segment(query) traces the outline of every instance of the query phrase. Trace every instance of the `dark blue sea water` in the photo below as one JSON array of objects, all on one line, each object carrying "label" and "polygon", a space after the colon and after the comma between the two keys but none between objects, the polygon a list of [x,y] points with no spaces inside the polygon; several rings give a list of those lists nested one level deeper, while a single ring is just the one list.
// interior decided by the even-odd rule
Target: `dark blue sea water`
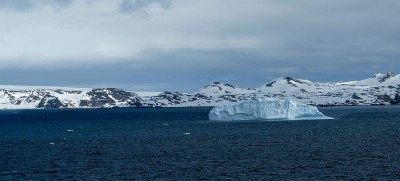
[{"label": "dark blue sea water", "polygon": [[395,180],[400,178],[400,107],[395,106],[387,107],[342,107],[320,108],[323,113],[337,119],[333,120],[318,120],[263,122],[259,121],[247,122],[209,122],[207,115],[211,108],[173,108],[151,109],[113,109],[47,110],[12,110],[0,111],[0,180],[185,180],[219,180],[223,179],[248,180]]}]

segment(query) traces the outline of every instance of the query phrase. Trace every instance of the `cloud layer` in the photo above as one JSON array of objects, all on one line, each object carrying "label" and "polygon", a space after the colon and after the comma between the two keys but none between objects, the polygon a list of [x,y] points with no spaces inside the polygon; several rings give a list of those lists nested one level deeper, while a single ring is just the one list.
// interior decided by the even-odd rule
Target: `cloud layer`
[{"label": "cloud layer", "polygon": [[[0,0],[0,76],[12,75],[12,72],[19,72],[19,76],[15,76],[0,83],[11,84],[28,83],[32,84],[91,85],[113,85],[126,88],[151,89],[160,90],[165,89],[194,90],[212,81],[224,81],[236,83],[240,86],[256,86],[279,76],[293,76],[323,81],[349,80],[362,78],[376,72],[394,71],[400,64],[398,60],[400,45],[400,23],[397,19],[400,2],[396,0],[376,1],[372,0],[336,1],[304,0],[230,0],[229,2],[221,0],[89,0]],[[38,78],[55,72],[54,76],[57,81]],[[101,81],[95,77],[103,77]]]}]

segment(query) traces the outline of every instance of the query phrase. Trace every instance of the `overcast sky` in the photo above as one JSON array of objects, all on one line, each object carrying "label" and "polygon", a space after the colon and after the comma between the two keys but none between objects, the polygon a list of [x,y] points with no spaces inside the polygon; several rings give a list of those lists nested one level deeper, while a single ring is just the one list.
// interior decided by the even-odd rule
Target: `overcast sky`
[{"label": "overcast sky", "polygon": [[279,77],[286,76],[321,81],[355,80],[369,77],[375,73],[392,71],[399,74],[400,60],[400,0],[193,0],[0,0],[0,84],[93,87],[117,87],[130,90],[159,91],[165,90],[194,91],[214,81],[228,82],[241,87],[257,87]]}]

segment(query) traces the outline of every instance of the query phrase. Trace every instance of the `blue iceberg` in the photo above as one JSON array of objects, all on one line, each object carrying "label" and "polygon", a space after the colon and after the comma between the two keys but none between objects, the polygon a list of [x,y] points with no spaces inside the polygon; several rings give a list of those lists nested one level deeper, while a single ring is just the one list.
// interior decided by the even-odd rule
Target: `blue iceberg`
[{"label": "blue iceberg", "polygon": [[209,120],[216,121],[229,121],[252,120],[268,120],[272,121],[277,120],[299,120],[322,119],[333,119],[322,114],[316,107],[294,101],[290,99],[263,98],[262,98],[254,100],[241,102],[237,104],[225,105],[217,106],[213,108],[209,114]]}]

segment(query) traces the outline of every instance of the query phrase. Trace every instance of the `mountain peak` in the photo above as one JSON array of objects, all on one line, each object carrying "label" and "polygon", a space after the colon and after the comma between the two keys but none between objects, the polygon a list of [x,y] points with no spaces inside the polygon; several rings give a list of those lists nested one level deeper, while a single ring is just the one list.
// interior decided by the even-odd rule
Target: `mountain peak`
[{"label": "mountain peak", "polygon": [[303,84],[311,82],[311,81],[303,79],[298,79],[290,77],[284,77],[286,78],[282,78],[282,80],[285,80],[287,84]]},{"label": "mountain peak", "polygon": [[288,81],[294,80],[294,78],[290,77],[284,77],[286,78],[282,78]]},{"label": "mountain peak", "polygon": [[397,75],[392,72],[387,72],[389,73],[378,73],[373,75],[372,77],[377,79],[380,81],[378,82],[383,82],[390,78],[394,77],[395,76]]},{"label": "mountain peak", "polygon": [[278,83],[279,84],[286,84],[296,87],[296,84],[307,84],[311,83],[311,81],[303,79],[298,79],[291,77],[280,77],[282,78],[278,78],[274,80],[269,83],[266,84],[262,87],[272,87],[276,84]]},{"label": "mountain peak", "polygon": [[219,82],[212,82],[214,83],[205,86],[196,93],[209,94],[228,94],[235,93],[239,94],[240,93],[244,93],[250,91],[254,91],[251,89],[245,89],[233,86],[232,84],[223,83]]},{"label": "mountain peak", "polygon": [[213,82],[212,84],[205,86],[204,87],[204,88],[213,87],[229,87],[235,89],[235,86],[231,85],[232,84],[227,84],[219,82]]}]

